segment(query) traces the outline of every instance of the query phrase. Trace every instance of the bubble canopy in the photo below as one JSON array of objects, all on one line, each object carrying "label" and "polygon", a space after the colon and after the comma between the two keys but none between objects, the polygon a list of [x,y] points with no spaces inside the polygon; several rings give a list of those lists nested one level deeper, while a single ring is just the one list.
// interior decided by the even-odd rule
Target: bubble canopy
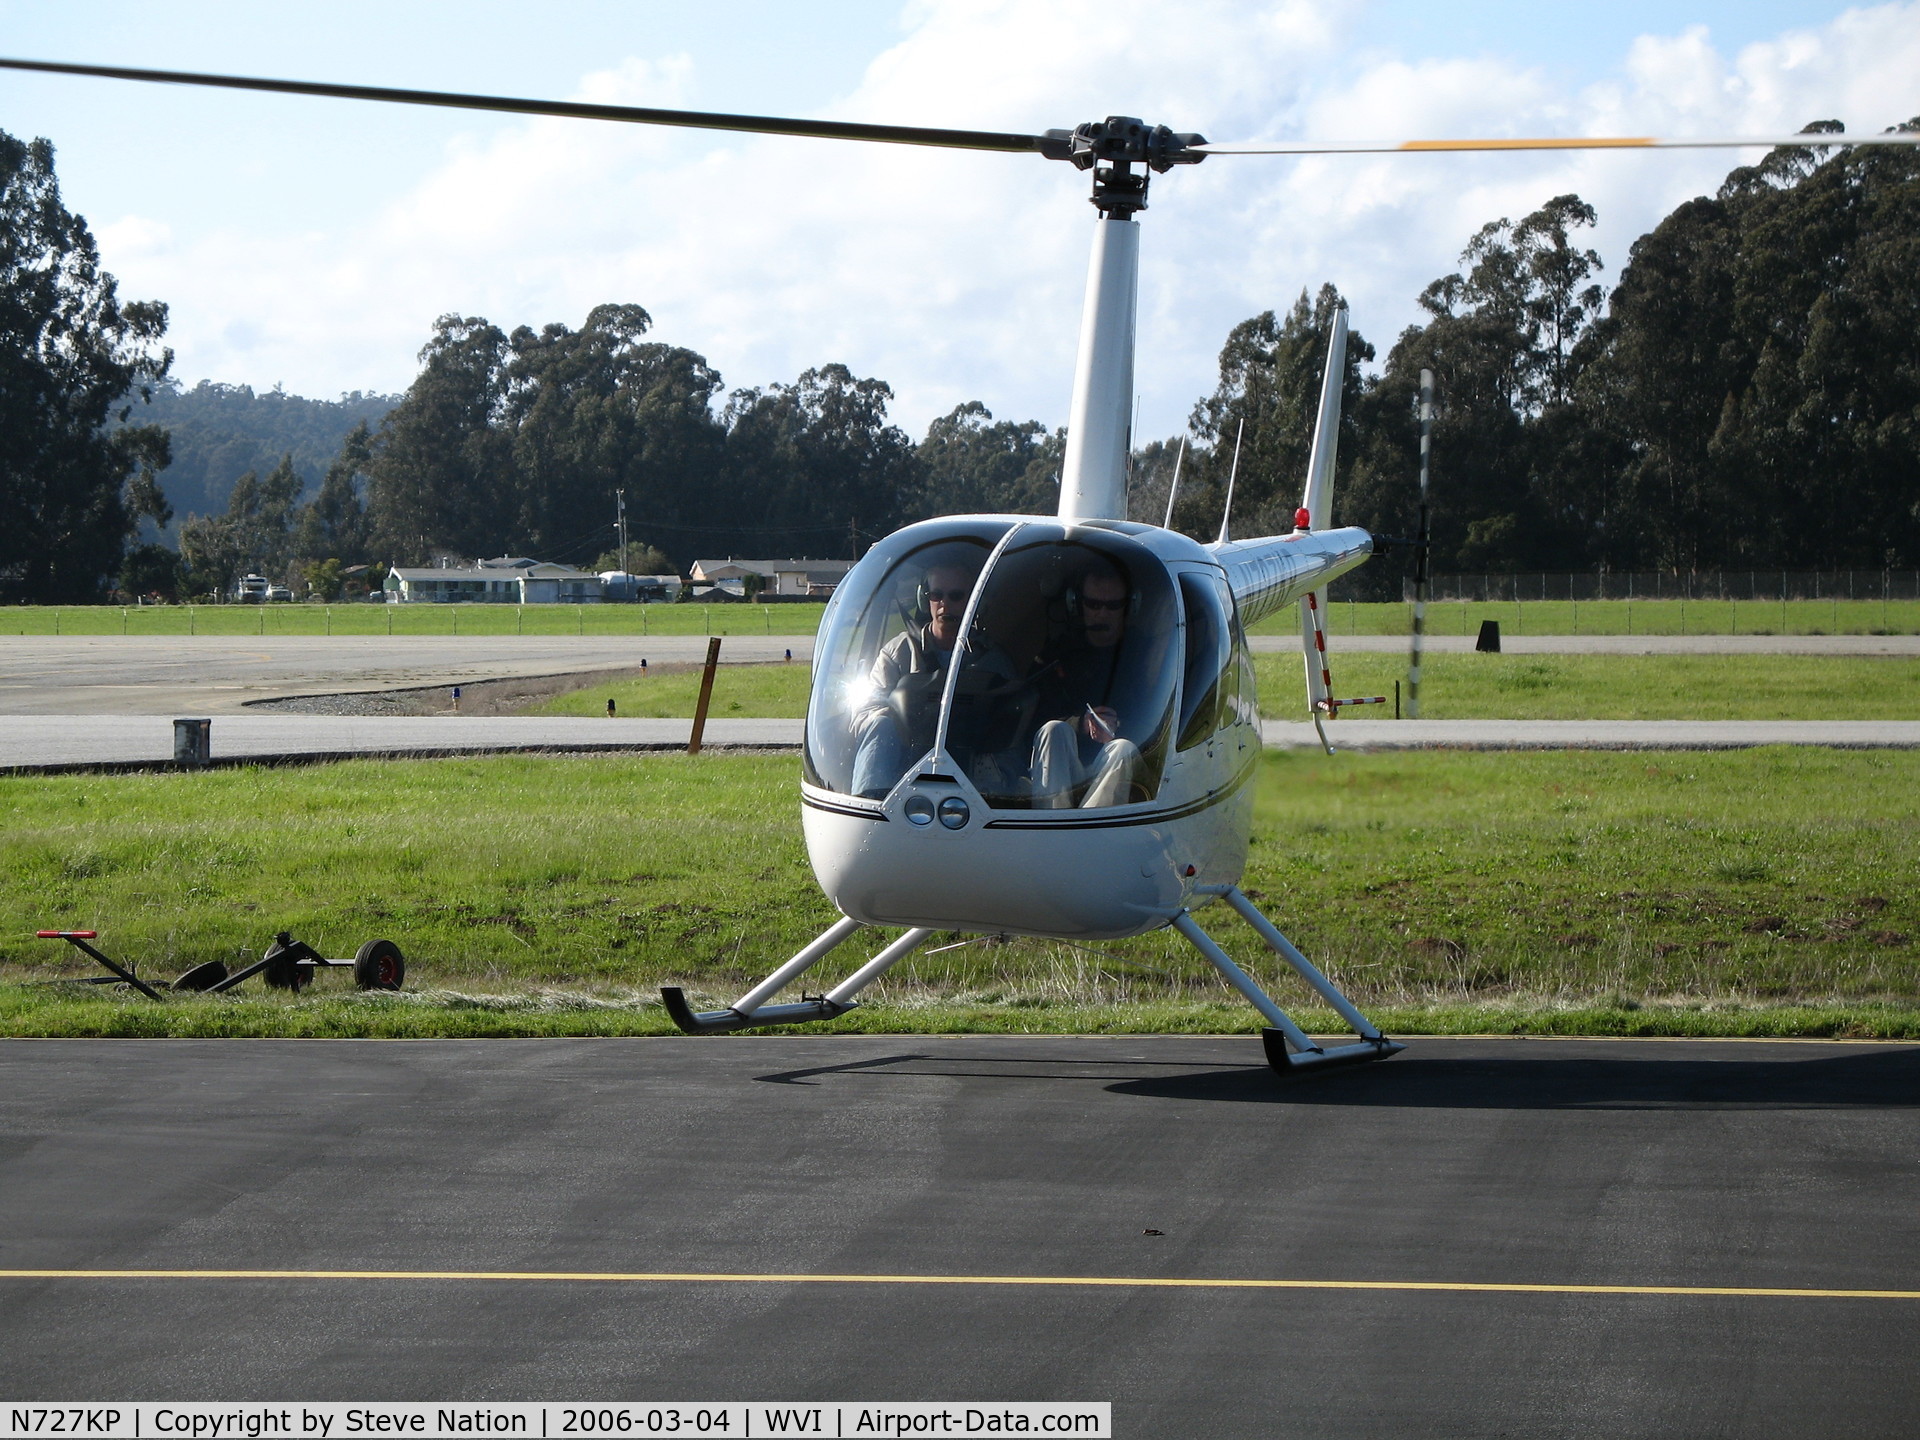
[{"label": "bubble canopy", "polygon": [[1040,518],[970,517],[925,522],[897,532],[870,551],[838,587],[823,621],[806,728],[805,768],[812,785],[851,796],[882,801],[903,778],[946,756],[994,809],[1106,808],[1152,800],[1158,791],[1171,739],[1180,669],[1178,600],[1165,563],[1141,544],[1116,531]]}]

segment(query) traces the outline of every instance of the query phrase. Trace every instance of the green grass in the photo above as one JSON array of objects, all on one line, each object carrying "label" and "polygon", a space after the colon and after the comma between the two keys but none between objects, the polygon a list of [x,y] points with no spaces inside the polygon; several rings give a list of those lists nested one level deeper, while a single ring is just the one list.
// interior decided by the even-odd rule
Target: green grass
[{"label": "green grass", "polygon": [[[16,635],[445,635],[554,634],[605,635],[813,635],[824,605],[809,602],[780,604],[706,603],[639,605],[436,605],[305,604],[135,607],[99,606],[12,607],[0,612],[0,636]],[[1473,635],[1484,619],[1498,620],[1506,633],[1525,635],[1835,634],[1920,634],[1920,601],[1629,601],[1610,601],[1435,602],[1429,606],[1428,630],[1437,635]],[[1329,635],[1404,635],[1410,627],[1411,604],[1334,601],[1328,608]],[[1298,619],[1290,607],[1254,626],[1253,634],[1296,634]]]},{"label": "green grass", "polygon": [[[1505,635],[1733,635],[1920,634],[1920,601],[1840,600],[1649,601],[1645,600],[1480,602],[1434,601],[1428,606],[1427,632],[1440,635],[1476,635],[1483,620],[1498,620]],[[1406,635],[1411,627],[1412,604],[1335,601],[1328,605],[1326,626],[1331,639],[1344,635]],[[1252,627],[1255,634],[1298,634],[1299,620],[1292,606]]]},{"label": "green grass", "polygon": [[[667,1029],[651,998],[659,983],[685,983],[702,1003],[725,1003],[834,918],[804,861],[791,758],[653,756],[361,762],[296,769],[0,779],[0,1034],[639,1034]],[[1266,757],[1248,885],[1303,948],[1399,1031],[1920,1035],[1920,754],[1768,749],[1683,755],[1440,753]],[[978,940],[910,961],[840,1028],[894,1030],[1246,1031],[1258,1023],[1179,940],[1164,933],[1097,947]],[[86,970],[65,946],[28,938],[41,928],[98,928],[103,949],[165,979],[204,959],[242,960],[284,927],[337,956],[380,934],[407,951],[413,995],[356,997],[336,973],[302,997],[178,997],[161,1006],[115,993],[27,983]],[[1216,906],[1205,922],[1314,1025],[1331,1025]],[[883,943],[878,935],[848,944],[839,974]]]},{"label": "green grass", "polygon": [[[528,708],[528,714],[604,716],[608,699],[614,699],[620,718],[682,718],[694,715],[702,674],[696,669],[650,675],[645,678],[601,683],[554,697]],[[717,667],[709,714],[714,718],[803,717],[806,711],[811,672],[808,665],[797,662],[790,664],[723,664]]]},{"label": "green grass", "polygon": [[[1432,654],[1423,665],[1422,714],[1427,719],[1920,719],[1920,660],[1874,657],[1527,655]],[[700,678],[697,670],[592,685],[542,703],[529,713],[604,716],[609,697],[624,717],[688,717],[694,712]],[[802,717],[806,709],[810,669],[798,664],[724,665],[718,669],[710,713],[715,718]],[[1340,696],[1392,695],[1395,681],[1405,679],[1404,655],[1336,653],[1331,664]],[[1255,656],[1265,711],[1274,719],[1305,715],[1301,662],[1290,654]],[[1351,712],[1363,718],[1391,717],[1391,706]]]},{"label": "green grass", "polygon": [[817,630],[824,604],[797,602],[774,605],[723,603],[601,605],[367,604],[301,604],[131,607],[101,606],[11,607],[0,611],[0,639],[8,635],[412,635],[442,637],[452,635],[811,635]]},{"label": "green grass", "polygon": [[[1920,719],[1920,660],[1902,658],[1738,655],[1620,655],[1428,654],[1422,662],[1421,713],[1423,719],[1824,720]],[[1404,685],[1408,658],[1403,654],[1342,653],[1332,644],[1331,668],[1338,697],[1393,696],[1396,680]],[[1304,717],[1306,705],[1302,662],[1292,654],[1255,656],[1264,710],[1272,718]],[[1361,718],[1389,718],[1392,703],[1346,712]]]}]

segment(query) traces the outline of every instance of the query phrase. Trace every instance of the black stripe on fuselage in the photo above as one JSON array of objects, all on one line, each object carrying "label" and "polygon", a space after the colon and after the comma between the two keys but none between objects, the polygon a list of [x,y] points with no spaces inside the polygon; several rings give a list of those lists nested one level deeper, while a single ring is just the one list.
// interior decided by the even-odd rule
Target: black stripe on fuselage
[{"label": "black stripe on fuselage", "polygon": [[[1232,797],[1250,781],[1258,762],[1245,765],[1226,785],[1182,806],[1150,811],[1095,817],[1079,811],[1050,812],[1047,818],[1007,817],[987,821],[983,828],[1060,831],[1127,827],[1165,823],[1200,813]],[[803,791],[803,805],[826,812],[884,822],[890,818],[880,811],[818,798]]]},{"label": "black stripe on fuselage", "polygon": [[881,809],[821,799],[803,791],[802,800],[803,806],[831,813],[872,820],[883,823],[889,823],[889,818]]}]

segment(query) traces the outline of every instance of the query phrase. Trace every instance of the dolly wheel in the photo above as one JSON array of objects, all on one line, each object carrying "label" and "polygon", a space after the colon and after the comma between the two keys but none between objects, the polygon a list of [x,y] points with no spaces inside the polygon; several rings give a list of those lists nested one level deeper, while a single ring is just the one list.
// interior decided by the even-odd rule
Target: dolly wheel
[{"label": "dolly wheel", "polygon": [[225,964],[218,960],[212,960],[190,968],[176,979],[170,987],[177,991],[203,992],[228,978],[229,972]]},{"label": "dolly wheel", "polygon": [[405,974],[405,962],[399,947],[390,940],[377,939],[365,943],[357,953],[354,964],[354,974],[357,985],[364,990],[380,989],[397,990],[402,986]]},{"label": "dolly wheel", "polygon": [[270,954],[261,977],[269,988],[289,990],[296,993],[312,980],[313,972],[311,967],[303,964],[290,953]]}]

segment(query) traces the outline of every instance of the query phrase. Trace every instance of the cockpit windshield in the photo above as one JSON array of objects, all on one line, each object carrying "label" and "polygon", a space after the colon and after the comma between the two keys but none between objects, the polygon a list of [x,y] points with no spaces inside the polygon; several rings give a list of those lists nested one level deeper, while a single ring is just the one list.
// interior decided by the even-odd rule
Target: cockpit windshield
[{"label": "cockpit windshield", "polygon": [[989,803],[997,808],[1103,808],[1149,800],[1157,793],[1166,755],[1177,669],[1170,661],[1177,624],[1173,590],[1164,564],[1138,543],[1114,532],[1043,522],[1022,526],[996,558],[985,578],[955,684],[944,745]]},{"label": "cockpit windshield", "polygon": [[808,780],[823,788],[871,799],[885,798],[911,763],[930,751],[938,730],[939,711],[962,615],[986,560],[1013,522],[933,521],[900,530],[872,549],[839,585],[822,622],[807,722],[805,759]]},{"label": "cockpit windshield", "polygon": [[870,799],[884,798],[910,766],[939,745],[994,808],[1103,808],[1149,800],[1157,793],[1170,742],[1178,667],[1173,658],[1178,625],[1175,595],[1164,564],[1137,542],[1115,532],[1051,521],[1008,522],[936,521],[900,532],[869,554],[841,585],[823,626],[807,729],[807,771],[814,784]]}]

